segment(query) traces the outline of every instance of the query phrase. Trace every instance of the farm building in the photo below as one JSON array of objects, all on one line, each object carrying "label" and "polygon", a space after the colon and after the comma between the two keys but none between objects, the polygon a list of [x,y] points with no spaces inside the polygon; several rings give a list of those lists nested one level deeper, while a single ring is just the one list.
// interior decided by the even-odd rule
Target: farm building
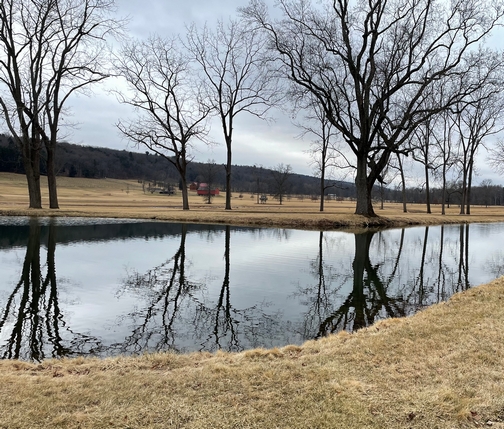
[{"label": "farm building", "polygon": [[211,195],[219,195],[220,193],[219,189],[210,189],[210,191],[209,191],[209,187],[207,183],[200,183],[197,189],[197,194],[200,195],[208,195],[209,192],[210,192]]}]

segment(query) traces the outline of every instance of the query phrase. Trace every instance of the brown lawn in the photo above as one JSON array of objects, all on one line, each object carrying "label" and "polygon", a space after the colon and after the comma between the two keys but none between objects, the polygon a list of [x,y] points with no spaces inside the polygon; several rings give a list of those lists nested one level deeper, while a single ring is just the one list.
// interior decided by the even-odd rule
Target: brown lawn
[{"label": "brown lawn", "polygon": [[[55,360],[37,364],[15,361],[0,361],[0,428],[359,428],[445,428],[504,427],[504,282],[503,278],[454,296],[448,302],[437,305],[409,318],[386,320],[353,334],[343,333],[301,345],[269,350],[252,350],[236,354],[218,353],[199,353],[187,355],[159,354],[128,358]],[[327,212],[319,213],[317,202],[293,198],[282,206],[270,201],[260,206],[248,195],[233,198],[234,211],[225,212],[223,197],[216,198],[212,205],[204,205],[199,197],[191,197],[192,211],[182,212],[180,197],[144,194],[139,183],[111,180],[59,179],[61,210],[28,211],[26,190],[21,176],[0,174],[0,212],[4,214],[24,214],[137,217],[196,222],[222,222],[240,224],[282,225],[296,227],[365,227],[367,219],[353,215],[353,203],[328,201]],[[384,224],[404,224],[504,220],[504,209],[475,207],[472,216],[459,216],[453,207],[448,216],[442,217],[437,206],[433,215],[426,215],[422,206],[411,206],[407,214],[401,213],[399,205],[387,204],[384,210],[376,210]]]}]

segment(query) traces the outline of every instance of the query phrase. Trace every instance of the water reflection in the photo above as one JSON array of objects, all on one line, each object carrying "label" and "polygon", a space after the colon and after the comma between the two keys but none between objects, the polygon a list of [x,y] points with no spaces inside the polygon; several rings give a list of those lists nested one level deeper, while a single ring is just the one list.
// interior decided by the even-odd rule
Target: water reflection
[{"label": "water reflection", "polygon": [[[114,345],[120,353],[138,353],[144,350],[166,350],[187,351],[179,345],[182,339],[194,341],[196,350],[214,351],[220,349],[231,351],[239,351],[244,349],[264,345],[260,342],[269,336],[272,326],[279,327],[278,315],[264,313],[262,304],[238,309],[232,305],[230,282],[230,260],[231,226],[224,226],[224,246],[223,257],[224,271],[222,280],[212,279],[220,284],[216,300],[210,299],[205,292],[205,282],[188,280],[185,271],[186,265],[189,269],[193,263],[186,261],[186,247],[187,225],[181,225],[180,238],[180,246],[173,257],[164,263],[142,274],[136,272],[130,273],[124,281],[124,288],[134,289],[144,297],[151,292],[156,291],[149,299],[149,303],[146,307],[128,315],[130,319],[134,319],[133,332],[123,343]],[[223,231],[200,231],[197,235],[214,244]]]},{"label": "water reflection", "polygon": [[[402,229],[398,238],[390,237],[389,231],[369,232],[354,235],[355,251],[351,264],[336,266],[332,260],[329,264],[324,258],[324,248],[338,246],[324,239],[324,232],[319,233],[318,255],[311,263],[311,273],[317,280],[316,286],[309,286],[298,291],[297,296],[303,297],[306,308],[304,331],[306,338],[317,338],[342,330],[353,331],[373,324],[376,320],[391,317],[403,317],[435,303],[445,300],[454,293],[469,288],[469,225],[450,227],[459,229],[459,241],[445,238],[445,226],[436,227],[439,236],[429,240],[429,231],[433,228],[428,226],[424,227],[423,239],[419,237],[408,243],[409,251],[403,256],[406,229]],[[494,278],[504,271],[504,262],[500,265],[493,261]],[[342,291],[344,285],[352,285],[347,293]],[[373,242],[376,249],[370,250]]]},{"label": "water reflection", "polygon": [[[471,286],[469,268],[478,265],[471,262],[470,240],[478,250],[482,246],[477,234],[470,239],[470,225],[430,227],[348,234],[340,232],[315,232],[269,229],[250,229],[225,226],[195,226],[168,224],[56,225],[54,221],[39,221],[32,219],[1,239],[3,249],[19,249],[24,239],[25,256],[10,292],[8,283],[0,289],[0,353],[2,358],[19,358],[38,361],[45,358],[89,354],[98,356],[141,353],[145,351],[240,350],[255,347],[272,347],[321,337],[343,329],[353,331],[368,326],[381,318],[406,316]],[[103,268],[95,267],[95,276],[80,286],[81,276],[56,275],[57,245],[61,247],[60,260],[75,249],[68,244],[86,242],[79,255],[92,255],[97,243],[119,242],[135,263],[142,254],[160,262],[119,267],[118,284],[104,287],[113,292],[113,298],[103,299],[98,292],[87,306],[83,301],[90,286],[104,277]],[[502,253],[491,253],[482,263],[481,271],[492,276],[504,273]],[[102,300],[115,315],[92,316],[88,309]],[[490,280],[477,272],[476,283]],[[113,265],[107,256],[102,263]],[[68,263],[68,257],[59,269],[63,270]]]},{"label": "water reflection", "polygon": [[[96,338],[75,333],[67,326],[59,306],[55,264],[56,232],[54,221],[49,222],[47,240],[47,255],[44,267],[41,262],[41,226],[36,219],[31,219],[29,225],[29,233],[25,256],[19,281],[10,295],[2,312],[0,322],[0,334],[3,341],[0,345],[0,352],[3,359],[21,358],[38,361],[50,357],[58,357],[89,353],[94,353],[99,342]],[[61,335],[62,330],[69,332],[73,338],[69,343],[65,344]]]}]

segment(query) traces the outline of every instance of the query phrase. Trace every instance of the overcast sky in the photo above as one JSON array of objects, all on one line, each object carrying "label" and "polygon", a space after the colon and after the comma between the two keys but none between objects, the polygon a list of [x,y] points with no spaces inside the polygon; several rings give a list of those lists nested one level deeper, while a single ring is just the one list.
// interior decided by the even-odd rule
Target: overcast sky
[{"label": "overcast sky", "polygon": [[[292,165],[294,173],[312,174],[313,170],[309,163],[310,159],[306,151],[309,147],[309,138],[302,140],[296,138],[300,131],[293,126],[289,117],[279,111],[275,111],[271,113],[274,121],[265,122],[245,113],[238,117],[234,128],[233,147],[233,164],[244,165],[262,165],[266,167],[272,167],[280,163]],[[154,33],[163,36],[177,35],[185,33],[185,25],[194,22],[202,26],[206,22],[212,24],[219,18],[226,19],[231,16],[236,16],[236,9],[247,4],[249,0],[188,0],[184,1],[162,0],[149,1],[135,0],[116,0],[119,17],[129,17],[128,34],[136,38],[144,38]],[[95,88],[90,97],[81,96],[75,97],[69,102],[72,112],[72,121],[80,123],[77,127],[69,131],[65,138],[69,142],[85,145],[144,152],[144,148],[135,148],[133,144],[122,138],[114,124],[119,120],[134,116],[127,106],[119,104],[113,95],[108,94],[105,88]],[[195,160],[203,163],[212,158],[219,164],[225,163],[226,158],[222,132],[217,122],[212,128],[210,138],[218,143],[210,148],[201,143],[196,145]],[[472,182],[478,184],[484,179],[491,179],[494,184],[503,184],[504,180],[490,169],[485,161],[486,154],[482,153],[477,164],[478,175]],[[115,83],[109,80],[105,86],[114,87]],[[268,0],[272,5],[274,0]]]}]

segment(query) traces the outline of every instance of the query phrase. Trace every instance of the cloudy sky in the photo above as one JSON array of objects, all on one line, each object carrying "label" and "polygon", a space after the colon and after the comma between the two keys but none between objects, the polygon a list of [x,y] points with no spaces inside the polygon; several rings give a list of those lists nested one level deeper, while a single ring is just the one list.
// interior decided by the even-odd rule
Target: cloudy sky
[{"label": "cloudy sky", "polygon": [[[300,131],[293,126],[289,117],[279,111],[273,111],[271,115],[273,120],[268,122],[260,120],[245,113],[238,117],[234,130],[233,148],[233,164],[244,165],[260,164],[266,167],[272,167],[280,163],[291,164],[295,173],[312,174],[313,170],[309,163],[310,159],[306,151],[309,147],[310,139],[300,140],[296,138]],[[202,26],[207,21],[210,25],[219,18],[226,19],[230,16],[236,16],[236,9],[247,4],[249,0],[189,0],[185,1],[163,0],[148,1],[136,0],[116,0],[119,16],[129,17],[128,34],[136,38],[144,38],[154,33],[163,36],[168,36],[185,33],[185,25],[194,22]],[[82,96],[74,97],[70,104],[72,112],[72,121],[80,123],[75,129],[70,130],[66,138],[70,142],[85,145],[105,147],[144,152],[143,148],[135,148],[132,143],[121,137],[115,125],[118,120],[135,116],[129,108],[118,103],[113,95],[107,93],[106,88],[113,88],[117,83],[111,80],[102,88],[96,88],[89,97]],[[210,138],[218,143],[210,148],[202,144],[197,145],[194,160],[204,162],[212,158],[218,163],[224,163],[226,158],[221,129],[217,122],[212,128]],[[484,179],[491,179],[494,184],[504,184],[504,180],[490,169],[485,161],[486,155],[482,153],[478,162],[478,175],[473,182],[477,184]],[[274,0],[268,0],[272,5]]]},{"label": "cloudy sky", "polygon": [[[233,140],[233,164],[244,165],[258,164],[269,167],[282,163],[291,165],[296,173],[311,174],[313,169],[309,164],[309,156],[304,152],[309,146],[309,139],[302,141],[296,138],[300,131],[293,126],[289,117],[281,112],[276,110],[270,113],[269,121],[261,120],[245,113],[237,117]],[[210,25],[219,18],[226,19],[230,16],[236,16],[236,9],[247,4],[249,0],[190,0],[185,2],[161,1],[146,2],[138,0],[116,0],[119,15],[130,17],[128,34],[136,38],[144,38],[154,33],[164,36],[168,36],[185,33],[185,24],[194,23],[204,25],[207,21]],[[115,97],[106,91],[106,87],[113,88],[117,83],[110,80],[101,88],[95,88],[91,97],[79,96],[71,101],[72,121],[78,122],[78,126],[70,131],[66,139],[71,142],[84,145],[99,146],[136,151],[144,151],[121,137],[115,125],[118,120],[135,116],[128,107],[117,102]],[[226,158],[225,148],[220,125],[216,122],[212,127],[210,139],[218,143],[209,147],[199,142],[196,147],[195,160],[203,162],[213,158],[217,163],[224,163]]]}]

